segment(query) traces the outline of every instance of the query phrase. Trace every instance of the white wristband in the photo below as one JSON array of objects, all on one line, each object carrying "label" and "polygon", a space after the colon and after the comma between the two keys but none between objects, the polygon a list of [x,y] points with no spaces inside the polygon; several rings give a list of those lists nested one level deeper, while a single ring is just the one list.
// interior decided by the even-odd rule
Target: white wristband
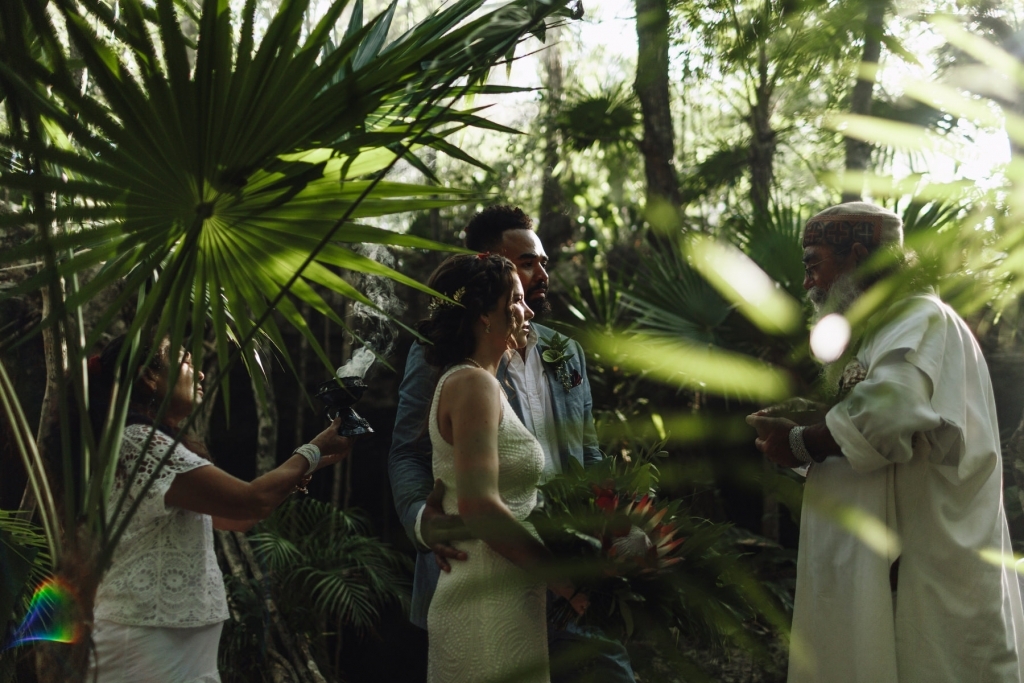
[{"label": "white wristband", "polygon": [[796,426],[791,429],[789,433],[789,443],[794,457],[803,464],[808,464],[812,463],[812,459],[806,446],[802,435],[807,426]]},{"label": "white wristband", "polygon": [[309,468],[306,474],[310,475],[316,470],[321,458],[321,453],[319,447],[311,443],[307,443],[296,448],[294,452],[304,457],[309,462]]}]

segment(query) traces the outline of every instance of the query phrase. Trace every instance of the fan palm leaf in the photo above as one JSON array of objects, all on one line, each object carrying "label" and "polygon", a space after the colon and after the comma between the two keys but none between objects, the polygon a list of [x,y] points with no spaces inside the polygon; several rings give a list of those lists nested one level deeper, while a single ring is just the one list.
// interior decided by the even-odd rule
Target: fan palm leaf
[{"label": "fan palm leaf", "polygon": [[[141,2],[124,2],[123,20],[117,22],[102,3],[90,0],[81,15],[70,1],[56,4],[99,92],[83,95],[67,72],[41,59],[18,65],[0,63],[0,72],[76,145],[66,148],[8,139],[10,148],[42,159],[50,172],[41,177],[29,172],[4,174],[5,188],[58,194],[63,201],[50,218],[68,226],[64,237],[52,247],[75,252],[59,266],[66,277],[103,261],[107,266],[79,296],[80,300],[121,279],[131,288],[145,284],[155,270],[162,276],[135,327],[158,322],[161,329],[184,326],[181,305],[157,307],[156,300],[175,294],[181,302],[207,303],[214,322],[233,320],[241,337],[252,336],[254,317],[278,344],[281,336],[268,312],[275,307],[304,334],[324,362],[328,362],[315,337],[298,318],[296,303],[305,303],[342,324],[310,285],[316,284],[371,305],[329,267],[389,276],[415,288],[423,286],[342,246],[327,248],[328,242],[381,241],[401,246],[442,248],[424,240],[363,230],[346,236],[350,220],[465,202],[467,193],[430,186],[380,182],[379,177],[398,157],[410,155],[410,143],[438,126],[451,130],[480,122],[474,113],[456,111],[438,103],[457,94],[479,91],[488,68],[557,7],[544,3],[518,2],[469,21],[480,0],[456,2],[382,48],[394,6],[361,28],[352,24],[342,42],[327,52],[331,31],[347,2],[336,1],[304,42],[299,39],[308,0],[284,2],[257,48],[252,38],[254,1],[246,3],[238,47],[225,0],[207,0],[204,4],[194,70],[188,66],[187,45],[171,0],[156,3],[160,42],[152,40]],[[126,57],[98,35],[87,18],[100,20],[130,47]],[[45,245],[30,243],[3,256],[3,262],[40,255]],[[27,209],[5,219],[26,224],[44,219]],[[50,275],[42,273],[11,294],[38,287]],[[34,83],[43,83],[53,96],[43,96]],[[226,344],[217,348],[226,363]],[[452,83],[466,81],[457,92]]]},{"label": "fan palm leaf", "polygon": [[[188,327],[212,326],[222,379],[238,357],[254,362],[253,337],[265,333],[290,365],[275,312],[301,333],[326,365],[330,362],[299,312],[303,303],[339,324],[344,323],[318,293],[318,287],[373,305],[338,274],[339,269],[388,277],[424,290],[425,286],[348,248],[350,243],[371,242],[417,248],[451,249],[445,245],[369,227],[362,219],[465,202],[471,194],[457,189],[386,181],[388,170],[423,144],[451,150],[443,137],[466,126],[488,125],[475,109],[458,109],[461,96],[498,91],[483,82],[494,64],[513,59],[516,45],[529,34],[542,35],[547,18],[568,14],[565,0],[515,0],[488,11],[481,0],[455,0],[386,45],[394,6],[364,24],[359,0],[342,39],[333,43],[334,28],[349,2],[334,0],[312,31],[303,29],[310,0],[283,0],[260,38],[255,31],[256,0],[247,0],[236,24],[227,0],[203,0],[195,43],[183,32],[179,0],[124,0],[115,15],[102,0],[22,0],[0,10],[0,93],[8,110],[9,129],[0,144],[22,162],[0,172],[0,187],[29,199],[1,219],[5,225],[36,226],[39,237],[0,254],[0,264],[29,258],[45,262],[39,274],[2,293],[7,298],[44,286],[58,293],[62,276],[68,284],[66,300],[53,293],[54,313],[39,326],[57,325],[67,343],[73,390],[62,390],[62,403],[76,396],[84,412],[84,354],[127,302],[137,304],[124,352],[136,366],[143,363],[138,339],[151,331],[182,346]],[[124,377],[103,434],[95,435],[83,420],[86,488],[79,500],[64,501],[69,521],[81,510],[101,543],[97,571],[102,572],[134,508],[108,528],[100,503],[110,486],[131,377]],[[87,338],[74,321],[82,305],[115,282],[121,289]],[[16,415],[17,396],[3,383],[5,413]],[[49,538],[58,535],[52,507],[43,510]],[[202,335],[195,334],[189,350],[202,356]],[[79,64],[88,70],[91,88],[81,88]],[[79,288],[78,277],[98,265],[101,269]],[[28,448],[22,449],[26,467],[39,469]],[[48,500],[43,483],[34,483],[37,499]],[[79,57],[72,61],[66,37]]]},{"label": "fan palm leaf", "polygon": [[642,267],[645,277],[637,280],[632,290],[622,295],[624,305],[636,315],[636,327],[654,334],[685,339],[700,343],[721,344],[725,325],[733,308],[688,262],[679,249],[666,250],[644,254]]}]

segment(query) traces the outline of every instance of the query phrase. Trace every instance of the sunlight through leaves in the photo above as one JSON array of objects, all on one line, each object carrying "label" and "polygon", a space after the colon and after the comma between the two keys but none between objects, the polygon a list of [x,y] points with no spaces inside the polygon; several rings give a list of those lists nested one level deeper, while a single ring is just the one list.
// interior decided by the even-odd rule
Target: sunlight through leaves
[{"label": "sunlight through leaves", "polygon": [[686,248],[692,264],[722,296],[735,305],[742,314],[768,334],[783,335],[795,332],[801,321],[801,308],[798,302],[781,289],[751,258],[735,247],[720,241],[703,238],[695,238],[689,242]]},{"label": "sunlight through leaves", "polygon": [[739,397],[754,401],[774,402],[788,397],[791,391],[789,375],[776,368],[746,355],[645,334],[627,335],[592,334],[587,337],[588,348],[630,371],[648,373],[651,377],[673,385],[687,387],[725,396]]},{"label": "sunlight through leaves", "polygon": [[816,359],[823,363],[830,363],[839,359],[847,349],[851,338],[851,328],[849,323],[843,315],[834,313],[825,316],[812,328],[810,336],[810,348]]}]

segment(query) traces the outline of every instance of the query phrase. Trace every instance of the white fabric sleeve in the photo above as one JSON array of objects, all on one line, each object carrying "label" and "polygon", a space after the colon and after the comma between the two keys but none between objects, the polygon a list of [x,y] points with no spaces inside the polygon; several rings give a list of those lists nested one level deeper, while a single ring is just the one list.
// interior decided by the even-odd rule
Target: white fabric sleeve
[{"label": "white fabric sleeve", "polygon": [[425,502],[420,508],[416,515],[415,528],[415,534],[417,542],[424,548],[428,548],[422,536],[422,517],[426,506]]},{"label": "white fabric sleeve", "polygon": [[932,383],[924,372],[906,359],[907,350],[898,349],[887,354],[873,364],[865,380],[856,385],[845,399],[831,409],[826,416],[826,423],[832,435],[855,471],[863,473],[893,464],[909,462],[913,454],[915,433],[934,431],[944,423],[932,406]]},{"label": "white fabric sleeve", "polygon": [[[145,507],[147,516],[153,518],[172,513],[176,508],[166,505],[164,499],[176,475],[213,464],[189,450],[180,442],[174,448],[173,452],[164,464],[146,495],[139,512]],[[174,439],[157,430],[145,454],[137,476],[131,486],[131,497],[136,497],[172,444]],[[148,426],[143,436],[148,435]]]}]

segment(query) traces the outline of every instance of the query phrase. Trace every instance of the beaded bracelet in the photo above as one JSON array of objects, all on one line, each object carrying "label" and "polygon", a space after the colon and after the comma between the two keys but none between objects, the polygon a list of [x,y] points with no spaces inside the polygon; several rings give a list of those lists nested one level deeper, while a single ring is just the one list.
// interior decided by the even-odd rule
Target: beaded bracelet
[{"label": "beaded bracelet", "polygon": [[797,460],[804,464],[809,464],[813,461],[806,447],[803,437],[803,433],[807,426],[796,426],[791,429],[789,433],[789,441],[792,453]]},{"label": "beaded bracelet", "polygon": [[321,458],[321,453],[319,447],[311,443],[307,443],[296,448],[293,452],[302,456],[309,462],[309,468],[306,474],[310,475],[316,470]]}]

